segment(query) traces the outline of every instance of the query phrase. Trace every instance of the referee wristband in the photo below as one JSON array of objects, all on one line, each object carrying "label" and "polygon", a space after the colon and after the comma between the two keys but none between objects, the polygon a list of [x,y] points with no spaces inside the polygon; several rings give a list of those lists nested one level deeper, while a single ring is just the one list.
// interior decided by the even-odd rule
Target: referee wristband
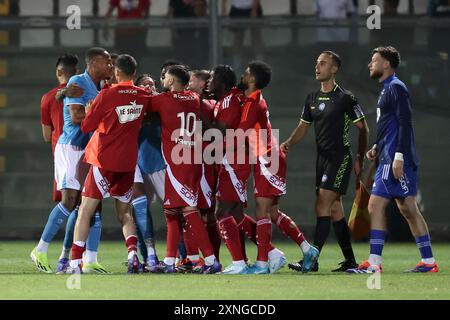
[{"label": "referee wristband", "polygon": [[394,160],[404,161],[404,158],[402,153],[398,152],[396,152],[394,158]]}]

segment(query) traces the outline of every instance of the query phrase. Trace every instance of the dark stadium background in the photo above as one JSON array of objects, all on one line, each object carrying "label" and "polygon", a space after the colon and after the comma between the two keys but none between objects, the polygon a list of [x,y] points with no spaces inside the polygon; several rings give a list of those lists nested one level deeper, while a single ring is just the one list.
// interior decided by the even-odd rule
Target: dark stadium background
[{"label": "dark stadium background", "polygon": [[[314,66],[317,55],[324,49],[334,50],[341,55],[344,62],[338,78],[340,84],[355,94],[366,114],[373,142],[375,132],[376,102],[380,85],[369,79],[367,67],[371,50],[378,45],[393,45],[401,52],[403,61],[397,73],[410,89],[413,103],[413,118],[421,165],[419,185],[423,212],[429,224],[434,240],[450,240],[449,188],[450,174],[448,167],[450,152],[450,67],[449,63],[450,41],[450,18],[445,15],[433,17],[427,15],[428,0],[401,0],[397,15],[382,15],[381,30],[368,30],[366,25],[368,1],[359,0],[359,15],[338,21],[323,21],[314,16],[310,0],[297,0],[297,14],[291,13],[292,7],[289,0],[263,1],[264,18],[252,20],[232,20],[221,16],[209,15],[205,17],[169,19],[166,15],[168,1],[153,0],[150,18],[142,21],[121,21],[104,19],[108,0],[53,1],[49,0],[0,0],[0,239],[38,239],[53,204],[51,198],[53,171],[51,147],[42,140],[39,106],[41,95],[56,86],[54,67],[57,57],[64,52],[76,53],[81,59],[86,49],[92,46],[101,46],[116,53],[113,28],[137,26],[148,30],[144,50],[136,48],[140,45],[131,37],[130,52],[137,51],[140,72],[150,72],[156,80],[159,76],[159,67],[166,59],[176,58],[189,64],[194,68],[209,68],[217,63],[231,64],[240,75],[247,62],[253,59],[263,59],[273,67],[273,81],[264,93],[269,105],[273,127],[280,129],[280,139],[285,139],[298,122],[303,102],[308,92],[318,89],[318,83],[314,79]],[[291,152],[288,159],[288,193],[281,203],[281,208],[295,219],[309,235],[315,222],[314,211],[315,148],[313,133],[309,132],[305,141]],[[121,238],[119,225],[116,220],[111,201],[105,201],[103,213],[103,239]],[[80,5],[82,12],[82,30],[67,30],[66,25],[66,7],[72,4]],[[408,240],[410,235],[398,213],[390,215],[391,227],[397,230],[397,240]],[[157,238],[163,239],[165,230],[161,207],[157,202],[152,206]],[[323,28],[345,33],[343,41],[322,42],[318,35]],[[233,36],[229,27],[244,28],[246,34],[243,48],[239,50],[233,47]],[[353,199],[354,178],[343,203],[348,216]],[[261,35],[262,43],[252,46],[250,26]],[[104,27],[109,27],[108,41],[103,36]],[[383,0],[374,2],[383,8]],[[252,213],[253,204],[251,200],[248,211]],[[250,200],[252,192],[250,182],[249,190]],[[82,58],[79,68],[84,69]],[[177,34],[182,37],[175,40]]]}]

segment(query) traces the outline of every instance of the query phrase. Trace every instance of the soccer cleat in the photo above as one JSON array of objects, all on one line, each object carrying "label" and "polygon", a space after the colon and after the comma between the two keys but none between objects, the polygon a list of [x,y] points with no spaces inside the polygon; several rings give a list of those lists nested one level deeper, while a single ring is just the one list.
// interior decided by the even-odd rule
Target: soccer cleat
[{"label": "soccer cleat", "polygon": [[82,264],[81,266],[80,264],[75,267],[74,268],[69,265],[65,271],[65,274],[83,274],[82,268]]},{"label": "soccer cleat", "polygon": [[[303,260],[301,260],[295,263],[289,263],[288,265],[289,269],[291,269],[300,272],[302,271],[303,264]],[[318,272],[319,266],[319,264],[317,260],[316,260],[315,264],[312,267],[310,271],[311,272]]]},{"label": "soccer cleat", "polygon": [[159,261],[156,255],[150,255],[147,259],[146,263],[144,265],[144,270],[148,272],[154,272]]},{"label": "soccer cleat", "polygon": [[320,254],[319,250],[315,247],[311,246],[309,250],[305,253],[303,258],[302,269],[301,268],[302,273],[306,273],[310,271],[315,265],[317,261]]},{"label": "soccer cleat", "polygon": [[30,256],[37,268],[40,272],[49,273],[47,274],[53,273],[53,272],[49,265],[48,260],[47,253],[45,252],[41,252],[37,251],[37,248],[34,248],[30,254]]},{"label": "soccer cleat", "polygon": [[203,266],[202,274],[213,274],[221,272],[222,268],[222,266],[216,259],[213,264],[208,266],[206,265]]},{"label": "soccer cleat", "polygon": [[132,274],[139,273],[142,269],[141,270],[141,265],[139,261],[137,253],[132,256],[132,258],[128,259],[128,267],[127,272],[128,274]]},{"label": "soccer cleat", "polygon": [[176,268],[176,271],[179,273],[191,273],[194,266],[193,262],[188,258],[184,258],[186,259],[182,259]]},{"label": "soccer cleat", "polygon": [[191,263],[193,263],[192,273],[203,273],[204,267],[205,267],[205,263],[202,257],[198,260]]},{"label": "soccer cleat", "polygon": [[171,265],[168,265],[163,262],[165,261],[160,261],[155,267],[153,273],[176,273],[175,264]]},{"label": "soccer cleat", "polygon": [[339,263],[339,267],[330,271],[334,272],[346,272],[346,270],[351,269],[358,268],[358,264],[353,260],[345,260]]},{"label": "soccer cleat", "polygon": [[360,274],[377,273],[377,272],[381,273],[382,271],[382,265],[371,265],[368,260],[366,260],[360,265],[356,268],[351,268],[346,270],[347,273]]},{"label": "soccer cleat", "polygon": [[246,274],[268,274],[270,273],[269,266],[265,267],[260,266],[256,263],[249,267]]},{"label": "soccer cleat", "polygon": [[283,268],[287,261],[284,255],[282,255],[274,259],[269,259],[269,269],[270,273],[275,273],[282,268]]},{"label": "soccer cleat", "polygon": [[241,265],[231,264],[221,272],[219,273],[221,274],[228,275],[243,274],[247,274],[248,272],[249,267],[245,264]]},{"label": "soccer cleat", "polygon": [[84,264],[83,265],[82,269],[83,273],[103,274],[111,274],[107,270],[96,261],[97,262],[92,263],[88,263]]},{"label": "soccer cleat", "polygon": [[69,259],[65,258],[61,258],[63,259],[59,259],[58,262],[56,270],[56,274],[64,274],[67,269],[69,266]]},{"label": "soccer cleat", "polygon": [[426,264],[421,261],[412,269],[404,271],[408,273],[437,273],[439,270],[437,263],[430,264]]}]

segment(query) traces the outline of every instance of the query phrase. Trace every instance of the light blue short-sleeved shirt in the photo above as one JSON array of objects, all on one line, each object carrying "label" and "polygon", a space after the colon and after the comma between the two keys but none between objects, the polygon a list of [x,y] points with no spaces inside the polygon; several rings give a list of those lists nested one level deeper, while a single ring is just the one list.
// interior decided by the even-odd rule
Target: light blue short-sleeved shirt
[{"label": "light blue short-sleeved shirt", "polygon": [[75,83],[84,90],[83,96],[79,98],[72,98],[66,97],[64,100],[64,110],[63,108],[64,121],[63,132],[58,141],[59,144],[65,144],[74,145],[84,149],[89,141],[91,134],[86,134],[82,132],[79,125],[72,122],[69,107],[70,104],[78,104],[84,106],[88,103],[89,100],[94,100],[98,94],[99,90],[86,70],[83,74],[72,76],[67,84],[67,86]]}]

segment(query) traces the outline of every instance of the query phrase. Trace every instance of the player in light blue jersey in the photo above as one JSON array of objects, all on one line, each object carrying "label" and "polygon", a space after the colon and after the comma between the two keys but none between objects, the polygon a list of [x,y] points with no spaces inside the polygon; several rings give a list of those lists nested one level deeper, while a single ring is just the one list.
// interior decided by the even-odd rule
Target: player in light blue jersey
[{"label": "player in light blue jersey", "polygon": [[375,144],[367,153],[368,160],[379,162],[368,207],[371,218],[370,247],[370,258],[357,268],[346,270],[351,273],[366,273],[381,272],[382,252],[387,233],[385,210],[391,199],[395,199],[398,208],[407,221],[421,255],[421,260],[416,267],[406,272],[438,272],[438,266],[433,256],[430,237],[427,225],[417,205],[416,197],[417,193],[418,159],[416,149],[412,124],[412,113],[409,93],[404,83],[396,76],[395,71],[400,63],[400,54],[393,46],[375,48],[372,52],[372,59],[368,66],[370,71],[370,77],[379,81],[382,86],[377,108],[377,136]]},{"label": "player in light blue jersey", "polygon": [[[134,180],[132,205],[134,210],[134,215],[137,227],[139,241],[138,245],[144,261],[144,271],[154,272],[159,261],[158,260],[154,244],[154,233],[152,216],[149,205],[155,196],[162,205],[164,197],[164,188],[165,164],[161,152],[161,131],[160,124],[157,118],[146,115],[139,133],[138,142],[139,147],[138,152],[138,162],[136,167]],[[145,88],[151,92],[156,94],[156,90],[154,81],[149,74],[143,74],[136,78],[135,85]]]},{"label": "player in light blue jersey", "polygon": [[[77,209],[83,184],[90,166],[83,162],[84,154],[84,149],[91,135],[82,133],[79,126],[85,115],[85,106],[96,97],[101,88],[99,83],[111,76],[112,70],[111,57],[104,48],[90,48],[86,54],[86,63],[87,67],[84,73],[70,78],[68,86],[75,84],[83,89],[83,95],[78,98],[64,98],[64,124],[63,131],[55,148],[55,177],[57,184],[57,189],[62,191],[62,201],[55,206],[51,212],[46,226],[39,242],[30,255],[39,270],[48,273],[53,272],[48,264],[47,253],[49,244],[66,218],[72,214],[72,219],[76,219]],[[100,215],[98,211],[94,217],[88,241],[83,271],[87,272],[108,273],[97,261],[97,253],[101,230],[101,220]],[[69,249],[61,254],[56,273],[63,273],[68,264]]]}]

